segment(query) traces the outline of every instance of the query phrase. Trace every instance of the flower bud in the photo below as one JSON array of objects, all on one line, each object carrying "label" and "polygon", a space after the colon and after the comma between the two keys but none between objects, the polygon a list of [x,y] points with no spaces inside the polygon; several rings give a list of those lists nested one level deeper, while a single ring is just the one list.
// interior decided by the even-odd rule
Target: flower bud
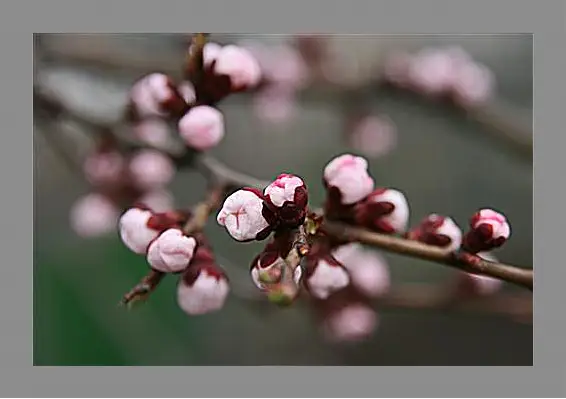
[{"label": "flower bud", "polygon": [[474,214],[470,221],[470,229],[464,237],[463,242],[463,246],[465,250],[472,253],[476,253],[482,251],[487,251],[499,247],[505,243],[511,234],[510,227],[505,216],[491,209],[482,209]]},{"label": "flower bud", "polygon": [[263,215],[264,203],[260,193],[250,189],[241,189],[228,196],[217,216],[217,221],[219,225],[224,226],[230,235],[237,241],[247,241],[264,239],[270,231],[270,225]]},{"label": "flower bud", "polygon": [[261,81],[261,70],[257,61],[249,51],[241,47],[233,45],[225,45],[218,53],[215,58],[214,69],[215,74],[228,76],[230,79],[232,90],[237,91],[245,90],[255,86]]},{"label": "flower bud", "polygon": [[196,245],[196,241],[194,238],[185,236],[180,229],[171,228],[165,231],[158,236],[150,245],[148,250],[147,259],[152,268],[159,271],[167,273],[175,273],[186,269],[193,256]]},{"label": "flower bud", "polygon": [[462,240],[462,233],[460,228],[451,218],[435,214],[430,214],[417,226],[408,233],[408,239],[416,240],[427,244],[446,248],[451,251],[454,251],[460,248]]},{"label": "flower bud", "polygon": [[339,191],[341,195],[341,203],[345,205],[353,204],[361,200],[371,193],[374,187],[374,182],[368,173],[368,162],[364,158],[355,156],[349,154],[345,154],[337,157],[328,163],[324,170],[324,180],[327,187],[336,187]]},{"label": "flower bud", "polygon": [[308,289],[312,296],[319,299],[326,299],[332,294],[346,287],[350,282],[350,277],[343,265],[331,256],[327,255],[317,260],[309,262],[306,270],[305,281]]},{"label": "flower bud", "polygon": [[402,233],[406,228],[409,217],[409,208],[408,203],[403,193],[394,189],[379,188],[374,191],[361,202],[355,205],[355,213],[356,223],[367,228],[389,234]]},{"label": "flower bud", "polygon": [[113,151],[103,151],[90,154],[86,159],[84,165],[84,172],[87,179],[91,184],[96,186],[105,185],[110,185],[118,183],[122,178],[125,165],[124,157],[120,153]]},{"label": "flower bud", "polygon": [[418,90],[430,95],[434,95],[441,94],[450,89],[455,76],[453,60],[450,53],[437,49],[424,49],[415,55],[410,64],[408,74],[411,84]]},{"label": "flower bud", "polygon": [[376,329],[378,325],[378,320],[377,315],[373,309],[366,305],[358,303],[353,303],[330,312],[330,313],[324,321],[323,327],[325,335],[329,340],[339,342],[358,342],[368,338]]},{"label": "flower bud", "polygon": [[142,150],[135,155],[130,162],[129,166],[129,170],[134,183],[142,189],[147,190],[161,187],[166,185],[172,180],[175,170],[174,166],[170,158],[158,151],[154,150]]},{"label": "flower bud", "polygon": [[378,297],[384,295],[388,290],[391,284],[390,279],[389,272],[386,260],[376,252],[367,250],[357,243],[352,243],[339,246],[332,254],[336,260],[340,262],[349,273],[352,284],[363,294],[370,297]]},{"label": "flower bud", "polygon": [[396,136],[396,128],[392,121],[386,117],[369,115],[361,118],[353,123],[350,129],[347,133],[350,146],[368,157],[376,157],[384,155],[388,153],[395,147],[397,139]]},{"label": "flower bud", "polygon": [[178,304],[183,311],[190,315],[201,315],[214,312],[219,310],[223,307],[230,290],[228,281],[223,271],[212,261],[205,259],[200,261],[198,255],[199,250],[197,249],[193,261],[189,267],[184,273],[182,278],[179,283],[177,291],[177,300]]},{"label": "flower bud", "polygon": [[170,210],[174,208],[174,199],[172,195],[169,191],[161,190],[156,190],[145,193],[142,197],[138,199],[138,202],[148,207],[155,212],[165,212]]},{"label": "flower bud", "polygon": [[130,96],[130,100],[136,113],[139,117],[158,116],[166,116],[173,112],[178,112],[186,107],[186,103],[180,95],[172,81],[167,75],[160,73],[153,73],[142,78],[133,85]]},{"label": "flower bud", "polygon": [[489,100],[493,95],[495,83],[495,78],[492,72],[485,66],[471,62],[469,62],[457,69],[452,88],[455,101],[459,103],[463,106],[477,106],[482,104]]},{"label": "flower bud", "polygon": [[278,87],[269,86],[262,89],[254,95],[253,104],[254,113],[258,119],[264,122],[275,124],[282,124],[291,121],[297,112],[297,100],[294,93],[287,90],[282,89]]},{"label": "flower bud", "polygon": [[179,120],[179,133],[181,137],[187,145],[197,150],[203,151],[208,150],[218,145],[224,136],[224,117],[218,109],[205,105],[194,107]]},{"label": "flower bud", "polygon": [[308,201],[308,191],[302,179],[294,175],[288,174],[281,174],[269,185],[265,188],[264,193],[265,201],[270,208],[277,216],[279,223],[286,227],[296,227],[302,224],[306,217]]},{"label": "flower bud", "polygon": [[147,119],[135,123],[132,128],[134,136],[138,139],[150,145],[156,146],[158,147],[166,145],[169,139],[170,130],[167,124],[164,120],[154,119]]},{"label": "flower bud", "polygon": [[100,194],[93,193],[85,196],[78,200],[73,206],[70,213],[71,219],[71,225],[74,231],[81,237],[93,237],[102,235],[114,230],[119,215],[119,211],[113,203],[107,198]]},{"label": "flower bud", "polygon": [[145,254],[151,242],[159,235],[159,231],[149,227],[148,223],[154,214],[150,211],[133,207],[126,211],[121,217],[119,221],[119,230],[120,236],[123,242],[129,249],[138,254]]}]

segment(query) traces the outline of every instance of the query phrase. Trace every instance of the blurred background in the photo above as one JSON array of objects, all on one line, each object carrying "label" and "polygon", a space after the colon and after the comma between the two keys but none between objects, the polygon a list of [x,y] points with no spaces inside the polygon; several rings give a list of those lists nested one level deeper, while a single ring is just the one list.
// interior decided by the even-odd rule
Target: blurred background
[{"label": "blurred background", "polygon": [[[529,35],[434,36],[327,36],[323,38],[336,62],[324,68],[328,80],[338,82],[340,90],[321,90],[307,86],[293,100],[272,111],[261,104],[261,97],[245,94],[232,95],[219,105],[226,118],[227,137],[211,153],[231,167],[268,180],[283,171],[294,172],[308,181],[313,206],[325,198],[321,180],[323,166],[332,158],[345,151],[368,156],[376,184],[401,189],[410,201],[412,224],[433,211],[451,216],[464,228],[470,215],[483,206],[503,211],[512,225],[512,239],[494,254],[503,262],[532,267],[532,161],[519,144],[531,141],[533,36]],[[379,327],[370,340],[355,344],[330,344],[323,339],[311,311],[301,304],[285,309],[230,297],[222,311],[201,317],[188,317],[175,303],[175,278],[166,278],[143,306],[127,311],[117,305],[120,299],[147,271],[146,260],[123,247],[116,232],[98,238],[82,239],[70,229],[69,210],[75,201],[90,190],[84,180],[72,172],[41,136],[52,127],[40,119],[34,122],[35,173],[34,314],[34,364],[42,365],[532,365],[532,325],[497,315],[432,311],[378,309]],[[191,35],[178,34],[94,35],[36,35],[35,82],[50,88],[71,108],[98,121],[113,121],[121,117],[132,82],[152,71],[179,74]],[[481,113],[465,112],[449,104],[395,90],[377,88],[372,84],[391,51],[416,52],[426,47],[458,46],[492,71],[495,81],[495,96]],[[237,244],[213,221],[206,228],[218,258],[239,291],[254,289],[247,272],[252,258],[262,247],[261,243]],[[452,277],[455,270],[415,259],[385,253],[394,282],[441,282]],[[353,139],[344,133],[345,121],[360,109],[389,121],[380,145],[372,150],[363,139]],[[178,207],[200,201],[206,180],[194,172],[181,171],[170,187]],[[271,47],[297,44],[295,37],[276,35],[212,35],[211,41]],[[58,126],[64,136],[75,143],[78,154],[88,145],[72,127]],[[505,284],[504,291],[521,291]],[[506,130],[504,139],[493,131]]]}]

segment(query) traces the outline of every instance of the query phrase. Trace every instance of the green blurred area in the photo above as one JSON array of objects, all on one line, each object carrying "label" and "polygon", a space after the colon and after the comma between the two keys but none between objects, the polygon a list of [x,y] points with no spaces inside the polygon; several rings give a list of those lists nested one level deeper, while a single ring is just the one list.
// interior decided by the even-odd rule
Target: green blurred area
[{"label": "green blurred area", "polygon": [[[115,235],[95,240],[81,240],[68,229],[68,211],[76,197],[89,191],[85,183],[68,172],[35,138],[34,315],[34,364],[39,365],[482,365],[532,365],[532,327],[495,316],[407,311],[381,311],[379,330],[370,341],[356,345],[331,345],[324,342],[310,311],[301,304],[285,310],[232,297],[219,313],[190,318],[175,305],[175,277],[166,278],[148,302],[128,312],[117,305],[122,295],[147,272],[146,260],[126,250]],[[521,159],[485,133],[486,128],[447,107],[399,94],[375,93],[372,103],[375,111],[386,114],[398,125],[398,147],[390,154],[370,162],[372,174],[379,185],[400,188],[410,200],[412,224],[431,212],[451,215],[462,227],[476,209],[488,206],[503,211],[512,223],[512,238],[496,255],[505,262],[532,266],[532,164]],[[327,104],[301,103],[301,111],[293,124],[281,128],[264,126],[253,117],[249,97],[235,96],[220,106],[226,117],[228,133],[222,145],[212,152],[230,166],[269,179],[283,171],[299,174],[309,183],[312,205],[322,202],[321,170],[331,157],[348,150],[341,140],[340,102],[329,100]],[[484,55],[480,60],[496,71],[500,95],[529,114],[532,110],[532,40],[530,36],[483,36],[451,39]],[[253,286],[247,277],[248,264],[262,244],[237,244],[212,222],[206,228],[221,263],[243,291]],[[453,276],[454,270],[422,261],[386,254],[394,281],[440,282]],[[197,202],[205,185],[202,178],[191,172],[179,173],[172,187],[178,206]],[[483,45],[496,50],[480,52]]]}]

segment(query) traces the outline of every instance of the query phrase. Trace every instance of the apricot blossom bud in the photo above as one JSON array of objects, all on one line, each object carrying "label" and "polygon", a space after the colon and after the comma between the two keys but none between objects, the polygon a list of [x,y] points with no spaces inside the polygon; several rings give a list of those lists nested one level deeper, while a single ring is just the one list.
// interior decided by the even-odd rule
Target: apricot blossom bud
[{"label": "apricot blossom bud", "polygon": [[411,61],[408,73],[412,85],[425,93],[434,95],[444,93],[451,88],[454,78],[453,57],[452,59],[451,54],[441,49],[424,49],[417,53]]},{"label": "apricot blossom bud", "polygon": [[377,297],[385,294],[388,290],[391,283],[387,263],[385,259],[375,251],[365,250],[363,246],[357,243],[351,243],[342,245],[335,249],[332,254],[345,268],[349,273],[352,284],[363,294],[370,297]]},{"label": "apricot blossom bud", "polygon": [[194,238],[185,236],[180,229],[171,228],[165,231],[158,236],[150,245],[148,249],[147,259],[152,268],[159,271],[167,273],[174,273],[179,272],[187,268],[193,256],[196,245],[196,241]]},{"label": "apricot blossom bud", "polygon": [[353,204],[363,199],[371,193],[374,187],[374,182],[368,172],[368,162],[364,158],[355,156],[350,154],[345,154],[335,158],[327,164],[324,170],[324,180],[327,187],[336,187],[339,191],[341,195],[341,203],[345,205]]},{"label": "apricot blossom bud", "polygon": [[181,137],[187,145],[197,150],[203,151],[208,150],[218,145],[224,136],[224,117],[218,109],[205,105],[201,105],[192,108],[179,120],[179,133]]},{"label": "apricot blossom bud", "polygon": [[326,299],[332,294],[346,287],[350,282],[350,276],[342,264],[330,255],[327,255],[315,261],[309,262],[304,278],[308,289],[312,296],[319,299]]},{"label": "apricot blossom bud", "polygon": [[82,237],[92,237],[99,236],[114,230],[119,215],[119,211],[115,205],[107,198],[101,194],[93,193],[80,198],[73,206],[70,213],[71,221],[71,226],[76,233]]},{"label": "apricot blossom bud", "polygon": [[483,104],[491,98],[493,94],[495,85],[495,79],[493,73],[485,66],[473,62],[469,62],[457,69],[452,88],[455,101],[464,106],[475,106]]},{"label": "apricot blossom bud", "polygon": [[257,85],[261,79],[261,69],[257,61],[249,51],[241,47],[233,45],[227,45],[222,47],[215,56],[214,71],[215,74],[224,75],[228,76],[230,79],[232,90],[237,91],[248,89]]},{"label": "apricot blossom bud", "polygon": [[395,189],[383,188],[379,188],[374,191],[361,202],[356,204],[355,213],[356,222],[360,225],[378,231],[389,234],[401,233],[405,231],[409,217],[409,205],[403,193]]},{"label": "apricot blossom bud", "polygon": [[177,292],[177,300],[178,304],[183,311],[190,315],[201,315],[218,311],[223,307],[230,290],[228,281],[225,274],[214,262],[212,257],[203,257],[203,259],[199,259],[198,248],[193,261],[184,273],[178,285]]},{"label": "apricot blossom bud", "polygon": [[170,133],[168,125],[164,120],[154,119],[147,119],[135,123],[132,128],[135,137],[148,144],[156,146],[164,146],[168,142]]},{"label": "apricot blossom bud", "polygon": [[396,128],[392,121],[388,118],[383,116],[378,116],[371,115],[361,118],[355,122],[349,131],[347,132],[349,144],[355,149],[361,153],[369,157],[377,157],[389,153],[395,146],[397,142],[396,132]]},{"label": "apricot blossom bud", "polygon": [[332,341],[341,342],[358,342],[367,338],[374,332],[378,324],[378,318],[376,312],[368,306],[360,303],[353,303],[332,311],[330,313],[324,321],[323,330],[327,338]]},{"label": "apricot blossom bud", "polygon": [[487,251],[499,247],[505,243],[509,237],[511,233],[510,227],[505,216],[491,209],[482,209],[474,214],[470,221],[470,226],[471,230],[466,233],[463,240],[464,249],[472,253],[476,253],[482,251]]},{"label": "apricot blossom bud", "polygon": [[261,194],[251,189],[241,189],[228,196],[217,216],[217,223],[225,227],[229,234],[237,241],[249,241],[257,239],[260,240],[266,238],[270,231],[270,225],[263,215],[264,203]]},{"label": "apricot blossom bud", "polygon": [[295,227],[303,223],[307,213],[308,195],[307,189],[302,179],[292,174],[281,174],[269,185],[265,188],[264,193],[265,202],[271,210],[276,214],[279,224],[289,227]]},{"label": "apricot blossom bud", "polygon": [[113,151],[106,151],[102,152],[95,152],[87,157],[84,163],[84,172],[87,179],[92,185],[99,185],[114,184],[120,181],[125,165],[124,157],[120,153]]},{"label": "apricot blossom bud", "polygon": [[427,244],[446,248],[451,251],[454,251],[460,248],[462,241],[462,232],[458,225],[451,218],[435,214],[430,214],[417,226],[408,233],[408,239],[416,240]]},{"label": "apricot blossom bud", "polygon": [[134,107],[135,111],[140,117],[155,116],[166,116],[171,112],[181,110],[186,104],[174,85],[172,81],[167,75],[160,73],[152,73],[138,80],[132,87],[130,95],[130,100]]},{"label": "apricot blossom bud", "polygon": [[141,150],[131,160],[129,166],[129,170],[134,183],[142,189],[147,190],[161,187],[166,185],[172,180],[175,170],[174,166],[170,158],[158,151],[154,150]]},{"label": "apricot blossom bud", "polygon": [[148,223],[154,214],[150,211],[134,207],[129,209],[120,217],[119,224],[119,231],[121,239],[123,242],[129,249],[138,254],[146,254],[148,247],[153,240],[159,235],[159,231],[148,226]]}]

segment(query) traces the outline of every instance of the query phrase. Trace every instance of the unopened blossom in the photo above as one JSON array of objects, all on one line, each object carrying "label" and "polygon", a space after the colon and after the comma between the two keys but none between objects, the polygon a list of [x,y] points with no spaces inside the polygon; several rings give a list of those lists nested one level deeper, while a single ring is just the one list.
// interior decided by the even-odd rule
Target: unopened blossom
[{"label": "unopened blossom", "polygon": [[159,147],[165,146],[168,142],[170,135],[169,127],[165,121],[153,118],[140,121],[134,124],[132,128],[133,133],[136,138],[148,144]]},{"label": "unopened blossom", "polygon": [[[203,65],[208,68],[217,57],[222,48],[220,44],[213,42],[206,42],[203,48]],[[189,54],[191,54],[194,49],[192,45],[189,48]]]},{"label": "unopened blossom", "polygon": [[235,192],[226,198],[222,207],[217,216],[217,223],[224,227],[233,238],[239,241],[250,241],[256,239],[262,239],[266,237],[270,230],[270,226],[263,215],[264,203],[261,194],[247,189],[242,189]]},{"label": "unopened blossom", "polygon": [[447,92],[452,86],[455,74],[453,60],[450,53],[448,53],[442,49],[424,49],[415,55],[410,63],[408,75],[412,85],[419,90],[427,94],[435,95]]},{"label": "unopened blossom", "polygon": [[134,107],[136,112],[140,117],[155,116],[165,116],[174,111],[178,111],[183,108],[186,104],[178,92],[172,81],[167,75],[160,73],[152,73],[138,80],[133,86],[130,93],[130,100]]},{"label": "unopened blossom", "polygon": [[260,53],[260,64],[262,67],[262,74],[272,85],[285,87],[291,90],[298,90],[305,86],[308,81],[309,75],[308,68],[301,54],[294,47],[287,45],[280,45],[271,47]]},{"label": "unopened blossom", "polygon": [[341,195],[341,200],[342,204],[347,205],[353,204],[361,200],[370,194],[374,187],[374,181],[370,176],[368,172],[368,162],[364,158],[355,156],[350,154],[345,154],[335,158],[327,164],[324,170],[324,181],[328,187],[334,187],[338,189]]},{"label": "unopened blossom", "polygon": [[375,251],[368,250],[358,243],[351,243],[342,245],[335,249],[332,254],[336,260],[340,262],[349,273],[352,284],[362,293],[370,297],[377,297],[385,294],[388,290],[391,284],[387,262],[382,256]]},{"label": "unopened blossom", "polygon": [[435,214],[431,214],[422,220],[420,224],[411,230],[408,234],[408,238],[426,243],[432,245],[443,247],[451,251],[457,250],[461,246],[462,238],[462,231],[452,218]]},{"label": "unopened blossom", "polygon": [[350,282],[350,277],[343,265],[331,256],[326,256],[311,264],[307,269],[308,273],[304,276],[308,289],[312,296],[319,299],[326,299],[332,294],[346,287]]},{"label": "unopened blossom", "polygon": [[165,231],[158,236],[149,246],[147,255],[147,259],[152,268],[159,271],[169,273],[174,273],[179,272],[187,268],[192,258],[197,243],[193,237],[186,237],[180,229],[171,228]]},{"label": "unopened blossom", "polygon": [[409,218],[409,206],[404,194],[398,190],[387,188],[379,188],[374,191],[361,202],[356,205],[356,222],[362,226],[388,234],[401,233],[405,231]]},{"label": "unopened blossom", "polygon": [[470,221],[470,229],[463,238],[463,247],[469,252],[476,253],[482,251],[487,251],[499,247],[505,243],[511,234],[509,223],[504,215],[491,209],[482,209],[474,214]]},{"label": "unopened blossom", "polygon": [[214,55],[214,73],[220,75],[225,75],[229,77],[231,82],[232,90],[237,91],[244,90],[255,86],[261,81],[261,69],[257,61],[249,51],[242,47],[234,45],[225,45]]},{"label": "unopened blossom", "polygon": [[169,157],[156,150],[141,150],[130,160],[129,169],[133,182],[139,187],[147,190],[162,187],[168,184],[173,178],[175,171],[173,163]]},{"label": "unopened blossom", "polygon": [[189,315],[201,315],[218,311],[223,307],[230,290],[228,281],[224,273],[219,267],[212,263],[198,262],[189,266],[179,283],[177,289],[177,301],[180,308]]},{"label": "unopened blossom", "polygon": [[224,136],[224,116],[218,109],[205,105],[194,107],[179,120],[179,133],[181,137],[187,145],[195,149],[202,151],[208,150],[218,145]]},{"label": "unopened blossom", "polygon": [[331,312],[324,321],[323,330],[327,338],[332,341],[339,342],[357,342],[368,338],[376,329],[378,325],[378,318],[376,312],[370,307],[364,304],[358,303],[353,303],[337,309]]},{"label": "unopened blossom", "polygon": [[455,101],[464,106],[474,106],[481,105],[492,98],[495,88],[495,78],[493,73],[485,66],[474,62],[470,62],[457,69],[452,86],[452,90]]},{"label": "unopened blossom", "polygon": [[102,152],[95,152],[89,155],[86,159],[83,167],[86,178],[92,185],[103,185],[114,184],[122,180],[125,163],[124,157],[119,152],[113,151],[104,151]]},{"label": "unopened blossom", "polygon": [[119,230],[120,236],[123,242],[129,249],[138,254],[146,254],[149,244],[159,235],[159,231],[148,226],[148,223],[154,214],[150,211],[134,207],[129,209],[120,217],[119,224]]},{"label": "unopened blossom", "polygon": [[307,189],[303,181],[300,177],[290,174],[280,174],[274,181],[265,188],[264,193],[265,201],[271,209],[277,216],[279,224],[289,227],[295,227],[303,223],[307,213],[308,195]]},{"label": "unopened blossom", "polygon": [[396,127],[390,119],[384,116],[368,115],[355,122],[351,127],[347,133],[350,146],[368,157],[376,157],[384,155],[390,152],[395,146],[397,142],[397,136]]},{"label": "unopened blossom", "polygon": [[289,90],[283,89],[277,86],[267,86],[254,95],[253,104],[254,113],[259,120],[269,123],[276,124],[283,124],[291,121],[297,113],[297,101],[295,93]]},{"label": "unopened blossom", "polygon": [[78,235],[84,237],[93,237],[102,235],[114,231],[119,215],[119,211],[115,205],[107,198],[101,194],[93,193],[80,198],[72,207],[70,212],[71,226]]}]

